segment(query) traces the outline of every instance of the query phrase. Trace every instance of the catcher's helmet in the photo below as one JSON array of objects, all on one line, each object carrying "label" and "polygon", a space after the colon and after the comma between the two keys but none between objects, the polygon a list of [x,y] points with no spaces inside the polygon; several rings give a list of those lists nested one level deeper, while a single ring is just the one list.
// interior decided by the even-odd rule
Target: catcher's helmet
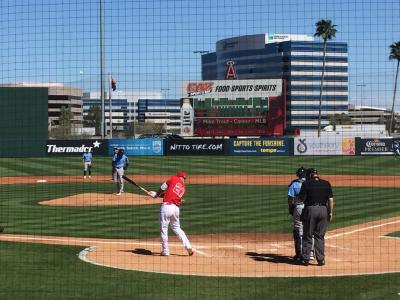
[{"label": "catcher's helmet", "polygon": [[306,170],[302,165],[296,172],[296,176],[299,178],[304,178],[306,174]]},{"label": "catcher's helmet", "polygon": [[313,177],[313,175],[318,174],[316,169],[314,168],[310,168],[306,170],[306,178],[308,179]]},{"label": "catcher's helmet", "polygon": [[185,180],[187,176],[186,172],[182,171],[179,171],[176,176],[181,177],[183,177]]}]

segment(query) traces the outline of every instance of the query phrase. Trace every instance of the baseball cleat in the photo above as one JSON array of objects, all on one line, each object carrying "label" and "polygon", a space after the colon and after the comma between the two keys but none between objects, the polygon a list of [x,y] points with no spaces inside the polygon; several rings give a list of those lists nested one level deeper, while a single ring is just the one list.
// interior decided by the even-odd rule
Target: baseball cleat
[{"label": "baseball cleat", "polygon": [[169,256],[169,253],[167,252],[161,252],[160,256]]},{"label": "baseball cleat", "polygon": [[86,179],[86,176],[84,176],[84,179]]},{"label": "baseball cleat", "polygon": [[191,249],[187,249],[187,251],[189,256],[193,256],[194,255],[194,251]]},{"label": "baseball cleat", "polygon": [[4,227],[2,226],[0,226],[0,233],[4,232]]},{"label": "baseball cleat", "polygon": [[120,192],[116,193],[115,195],[119,196],[123,194]]}]

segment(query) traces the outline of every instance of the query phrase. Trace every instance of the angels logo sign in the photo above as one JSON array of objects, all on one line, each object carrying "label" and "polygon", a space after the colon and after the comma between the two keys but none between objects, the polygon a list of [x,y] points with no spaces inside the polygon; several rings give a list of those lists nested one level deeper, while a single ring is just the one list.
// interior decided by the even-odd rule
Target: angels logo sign
[{"label": "angels logo sign", "polygon": [[225,74],[225,79],[228,80],[236,80],[238,79],[236,71],[234,67],[235,62],[231,60],[230,59],[227,63],[227,68]]}]

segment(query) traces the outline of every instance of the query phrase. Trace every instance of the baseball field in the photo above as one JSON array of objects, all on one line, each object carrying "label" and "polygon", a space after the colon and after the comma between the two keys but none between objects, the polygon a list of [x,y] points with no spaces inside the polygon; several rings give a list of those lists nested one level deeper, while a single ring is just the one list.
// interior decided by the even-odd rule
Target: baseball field
[{"label": "baseball field", "polygon": [[[224,156],[149,157],[132,157],[127,175],[149,189],[155,190],[170,175],[182,169],[188,173],[187,190],[181,210],[181,224],[193,245],[196,254],[189,258],[171,231],[171,257],[160,257],[158,214],[160,200],[151,199],[135,186],[127,184],[123,196],[112,195],[116,188],[111,180],[110,157],[94,157],[92,178],[82,179],[82,165],[80,157],[0,159],[0,224],[6,228],[0,236],[0,299],[308,299],[400,299],[400,174],[399,161],[384,156],[276,157]],[[334,219],[329,225],[326,240],[327,264],[319,268],[314,262],[306,267],[293,264],[291,257],[294,253],[291,234],[292,221],[287,212],[287,187],[299,166],[316,168],[321,176],[332,183],[336,203]]]}]

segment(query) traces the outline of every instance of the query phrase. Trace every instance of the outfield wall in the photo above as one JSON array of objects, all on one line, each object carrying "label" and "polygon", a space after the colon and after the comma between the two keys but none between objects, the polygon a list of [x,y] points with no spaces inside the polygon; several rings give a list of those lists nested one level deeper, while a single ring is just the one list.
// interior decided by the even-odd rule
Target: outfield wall
[{"label": "outfield wall", "polygon": [[0,87],[0,135],[1,139],[0,148],[0,157],[36,157],[45,155],[44,148],[48,135],[48,89],[40,87]]},{"label": "outfield wall", "polygon": [[393,151],[392,146],[395,141],[400,144],[400,140],[388,138],[374,139],[366,139],[350,137],[325,137],[321,138],[311,137],[296,137],[294,138],[251,138],[207,139],[195,138],[174,140],[160,139],[122,139],[100,140],[48,140],[46,145],[43,148],[43,152],[49,156],[81,155],[87,150],[91,151],[94,155],[109,156],[113,154],[114,147],[122,148],[128,156],[163,156],[190,155],[194,156],[199,155],[246,155],[251,156],[255,155],[264,156],[298,156],[311,155],[316,156],[321,155],[344,156],[367,155],[393,155]]}]

